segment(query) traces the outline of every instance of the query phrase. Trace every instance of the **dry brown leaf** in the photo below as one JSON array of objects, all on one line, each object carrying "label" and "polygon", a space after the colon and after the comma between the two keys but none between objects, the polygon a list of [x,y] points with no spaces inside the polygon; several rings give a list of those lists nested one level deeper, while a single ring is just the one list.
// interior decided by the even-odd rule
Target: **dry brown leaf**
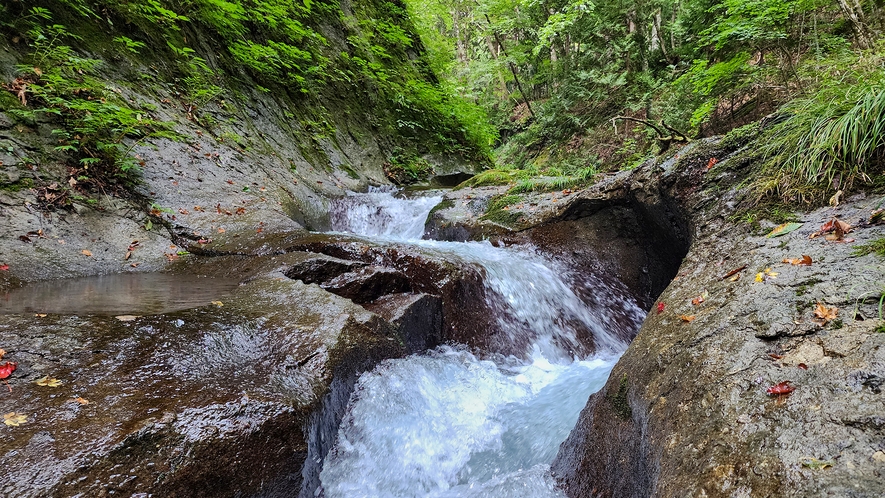
[{"label": "dry brown leaf", "polygon": [[811,257],[803,254],[801,258],[784,258],[782,262],[793,265],[798,265],[811,266],[813,262]]},{"label": "dry brown leaf", "polygon": [[680,318],[683,322],[689,323],[695,320],[696,316],[694,315],[681,315]]},{"label": "dry brown leaf", "polygon": [[88,257],[92,257],[94,255],[90,252],[92,251],[86,250],[85,249],[81,251],[82,254]]},{"label": "dry brown leaf", "polygon": [[838,309],[837,307],[829,307],[825,306],[822,302],[818,301],[816,307],[814,311],[814,316],[825,324],[829,321],[833,320],[837,317]]},{"label": "dry brown leaf", "polygon": [[1,348],[0,349],[0,359],[1,361],[3,357],[6,353],[6,351]]},{"label": "dry brown leaf", "polygon": [[90,403],[89,401],[83,398],[78,396],[78,397],[73,398],[69,401],[74,402],[75,402],[81,405],[86,405]]}]

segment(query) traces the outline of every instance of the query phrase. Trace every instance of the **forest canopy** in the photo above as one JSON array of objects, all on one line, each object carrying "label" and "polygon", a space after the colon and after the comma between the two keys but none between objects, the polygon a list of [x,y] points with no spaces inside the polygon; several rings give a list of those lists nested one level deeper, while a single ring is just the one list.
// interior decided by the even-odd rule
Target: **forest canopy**
[{"label": "forest canopy", "polygon": [[867,181],[881,175],[885,96],[883,84],[883,2],[876,0],[606,0],[407,0],[408,8],[429,51],[436,71],[463,97],[480,105],[500,132],[499,165],[569,173],[634,167],[675,142],[725,133],[768,117],[775,125],[768,127],[771,150],[766,155],[770,177],[758,185],[763,195],[777,193],[787,199],[814,198],[813,188],[840,182]]}]

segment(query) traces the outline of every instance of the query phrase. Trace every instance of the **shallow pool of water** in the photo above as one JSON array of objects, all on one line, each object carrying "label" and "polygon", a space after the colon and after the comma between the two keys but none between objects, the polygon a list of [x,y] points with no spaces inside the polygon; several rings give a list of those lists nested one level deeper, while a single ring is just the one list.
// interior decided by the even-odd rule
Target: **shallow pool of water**
[{"label": "shallow pool of water", "polygon": [[38,313],[88,315],[141,315],[166,313],[203,306],[221,300],[240,283],[233,279],[198,277],[191,275],[156,273],[127,273],[121,274],[33,282],[21,287],[0,292],[0,314]]}]

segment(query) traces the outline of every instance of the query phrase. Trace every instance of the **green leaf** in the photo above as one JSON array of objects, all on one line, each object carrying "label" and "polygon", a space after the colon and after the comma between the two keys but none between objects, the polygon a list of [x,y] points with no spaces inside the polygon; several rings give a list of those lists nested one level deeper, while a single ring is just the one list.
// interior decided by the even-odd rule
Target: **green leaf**
[{"label": "green leaf", "polygon": [[787,234],[796,230],[804,224],[802,223],[791,222],[782,224],[774,228],[767,236],[769,238],[781,236]]}]

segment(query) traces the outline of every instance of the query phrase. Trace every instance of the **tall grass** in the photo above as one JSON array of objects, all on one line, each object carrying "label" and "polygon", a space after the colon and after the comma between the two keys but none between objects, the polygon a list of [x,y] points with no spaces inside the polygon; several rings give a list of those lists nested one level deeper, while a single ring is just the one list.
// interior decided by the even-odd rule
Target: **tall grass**
[{"label": "tall grass", "polygon": [[773,126],[764,139],[766,174],[755,183],[761,195],[775,193],[787,200],[816,201],[838,190],[850,188],[857,182],[872,182],[872,177],[882,175],[885,162],[885,62],[885,51],[867,53],[847,64],[841,60],[820,77],[821,81],[816,89],[791,101],[781,109],[781,114],[788,117],[782,122]]}]

